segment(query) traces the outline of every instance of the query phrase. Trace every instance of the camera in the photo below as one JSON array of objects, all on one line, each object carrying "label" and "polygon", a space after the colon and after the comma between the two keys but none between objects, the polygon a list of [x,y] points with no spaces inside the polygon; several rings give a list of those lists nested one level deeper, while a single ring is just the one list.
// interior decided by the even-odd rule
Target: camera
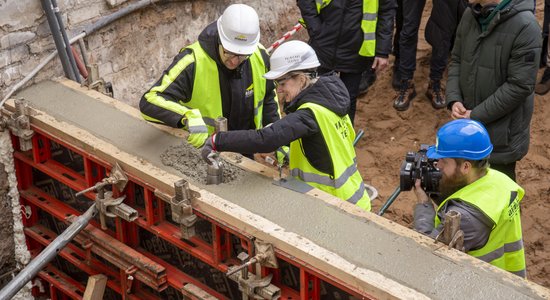
[{"label": "camera", "polygon": [[400,187],[401,191],[409,191],[414,187],[416,179],[421,179],[421,186],[426,193],[433,199],[437,198],[439,195],[439,182],[441,178],[441,174],[434,164],[437,160],[428,158],[427,155],[428,145],[422,144],[418,152],[408,152],[405,157],[400,169]]}]

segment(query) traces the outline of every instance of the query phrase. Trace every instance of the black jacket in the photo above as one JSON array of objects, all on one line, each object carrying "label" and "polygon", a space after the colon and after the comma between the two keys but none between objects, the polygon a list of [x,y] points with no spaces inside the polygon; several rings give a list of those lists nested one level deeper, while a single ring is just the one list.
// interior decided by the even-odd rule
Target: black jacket
[{"label": "black jacket", "polygon": [[[227,69],[220,60],[218,48],[219,44],[216,22],[207,26],[200,34],[198,40],[201,46],[205,51],[218,65],[219,80],[222,102],[222,115],[228,119],[228,130],[241,130],[255,128],[254,119],[254,101],[253,96],[245,97],[246,89],[252,84],[251,61],[247,60],[234,70]],[[140,109],[142,113],[172,127],[182,127],[181,120],[183,116],[148,102],[145,96],[152,89],[160,86],[165,75],[169,73],[186,55],[192,55],[192,50],[184,48],[174,59],[172,63],[163,73],[160,79],[145,93],[140,102]],[[191,98],[195,74],[195,61],[187,66],[167,88],[157,94],[167,101],[179,102],[178,101],[188,102]],[[269,124],[279,119],[278,104],[275,100],[275,93],[273,81],[268,80],[266,93],[263,105],[263,126]],[[269,68],[269,55],[262,49],[262,55],[268,71]]]},{"label": "black jacket", "polygon": [[296,139],[302,138],[305,155],[312,165],[324,173],[333,174],[333,168],[327,146],[312,111],[308,109],[296,110],[303,104],[307,102],[318,104],[327,108],[340,116],[346,115],[349,109],[350,102],[348,92],[341,80],[335,74],[331,73],[325,76],[320,76],[317,82],[297,95],[296,97],[285,109],[286,116],[268,127],[260,130],[221,132],[216,135],[215,144],[216,149],[220,151],[228,151],[244,153],[264,153],[271,152],[284,145],[288,145]]},{"label": "black jacket", "polygon": [[[315,51],[323,68],[348,73],[359,73],[371,67],[373,58],[360,56],[359,51],[363,41],[363,33],[361,29],[362,11],[363,0],[332,0],[330,4],[321,10],[321,14],[317,14],[315,0],[297,0],[297,4],[305,21],[310,39],[310,44]],[[391,51],[392,45],[393,24],[397,6],[397,0],[379,0],[378,18],[376,32],[376,56],[387,58]]]},{"label": "black jacket", "polygon": [[456,30],[463,14],[467,6],[467,0],[434,0],[432,10],[426,25],[425,33],[425,37],[427,41],[432,47],[451,50]]}]

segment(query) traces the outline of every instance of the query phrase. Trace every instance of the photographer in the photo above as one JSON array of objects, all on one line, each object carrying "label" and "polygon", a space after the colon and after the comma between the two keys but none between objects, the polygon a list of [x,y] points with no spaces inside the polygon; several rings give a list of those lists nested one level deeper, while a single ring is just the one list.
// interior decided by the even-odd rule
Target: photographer
[{"label": "photographer", "polygon": [[435,238],[442,229],[446,212],[452,210],[461,213],[460,229],[464,232],[464,245],[466,253],[522,277],[526,276],[525,262],[519,206],[525,191],[506,175],[489,167],[488,158],[493,148],[487,131],[479,122],[467,119],[460,119],[449,122],[438,130],[436,145],[429,147],[427,153],[428,158],[437,160],[436,166],[442,175],[439,185],[440,196],[435,209],[421,185],[421,180],[417,178],[414,190],[418,201],[414,210],[414,226],[417,231]]}]

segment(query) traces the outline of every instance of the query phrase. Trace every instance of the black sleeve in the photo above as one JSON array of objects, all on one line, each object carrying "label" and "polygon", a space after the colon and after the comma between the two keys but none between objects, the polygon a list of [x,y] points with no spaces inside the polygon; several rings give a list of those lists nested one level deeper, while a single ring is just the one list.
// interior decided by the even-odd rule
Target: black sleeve
[{"label": "black sleeve", "polygon": [[186,102],[190,100],[192,93],[194,78],[194,71],[195,65],[191,50],[186,49],[178,54],[174,59],[170,66],[165,70],[160,78],[142,97],[139,104],[140,111],[145,119],[151,122],[159,123],[174,127],[182,127],[181,120],[184,114],[188,109],[178,103],[180,101]]},{"label": "black sleeve", "polygon": [[216,133],[215,146],[216,150],[221,151],[227,151],[241,153],[265,153],[274,151],[281,146],[290,144],[294,140],[317,133],[320,130],[311,111],[303,109],[289,114],[285,117],[275,122],[271,126],[258,130],[241,130]]},{"label": "black sleeve", "polygon": [[317,11],[316,4],[315,0],[297,0],[297,5],[300,9],[301,15],[305,22],[306,28],[310,37],[310,38],[314,38],[321,29],[322,21]]},{"label": "black sleeve", "polygon": [[[263,126],[273,123],[280,119],[280,114],[278,100],[276,93],[275,86],[273,80],[267,80],[266,85],[266,93],[264,98],[262,120]],[[266,51],[262,49],[261,51],[262,57],[265,63],[267,70],[270,70],[269,56]]]},{"label": "black sleeve", "polygon": [[378,17],[376,31],[376,56],[384,57],[388,57],[391,52],[392,48],[392,40],[394,23],[394,19],[396,15],[397,5],[397,0],[380,0],[379,2]]}]

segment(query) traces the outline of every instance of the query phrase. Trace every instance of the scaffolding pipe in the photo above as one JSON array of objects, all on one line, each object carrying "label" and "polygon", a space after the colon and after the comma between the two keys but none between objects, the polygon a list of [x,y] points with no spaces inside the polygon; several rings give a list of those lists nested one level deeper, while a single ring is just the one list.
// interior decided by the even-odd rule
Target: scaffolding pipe
[{"label": "scaffolding pipe", "polygon": [[59,25],[55,16],[53,12],[51,2],[48,0],[40,0],[47,19],[56,47],[57,51],[58,51],[62,66],[66,77],[76,82],[76,78],[73,70],[70,64],[67,52],[61,50],[65,49],[63,39],[61,36],[60,31]]},{"label": "scaffolding pipe", "polygon": [[[135,11],[160,1],[158,0],[142,0],[126,7],[110,15],[101,18],[96,22],[88,26],[81,32],[69,40],[69,44],[73,44],[75,42],[80,40],[107,25]],[[54,58],[58,53],[57,49],[49,55],[21,81],[14,86],[4,97],[0,103],[0,109],[6,101],[18,90],[29,81]],[[87,64],[85,54],[82,53],[85,65]],[[159,0],[163,2],[180,2],[178,1],[173,1]],[[40,0],[43,2],[47,0]]]},{"label": "scaffolding pipe", "polygon": [[97,213],[96,204],[94,203],[85,213],[76,218],[74,222],[62,233],[42,251],[12,280],[0,291],[0,299],[10,299],[28,282],[48,263],[57,256],[58,252],[62,250],[79,232],[87,226],[90,221]]},{"label": "scaffolding pipe", "polygon": [[68,38],[60,12],[59,8],[57,4],[57,0],[51,0],[52,8],[53,11],[60,29],[61,35],[63,39],[65,47],[65,50],[68,56],[71,67],[75,76],[75,80],[79,83],[81,83],[81,80],[75,59],[73,55],[72,48]]}]

